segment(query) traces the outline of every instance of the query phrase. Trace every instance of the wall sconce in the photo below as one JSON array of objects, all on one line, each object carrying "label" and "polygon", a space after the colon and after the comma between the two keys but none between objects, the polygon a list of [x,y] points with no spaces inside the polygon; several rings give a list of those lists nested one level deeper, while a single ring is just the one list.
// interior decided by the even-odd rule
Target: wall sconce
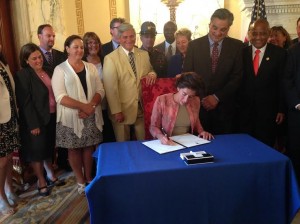
[{"label": "wall sconce", "polygon": [[170,20],[175,23],[176,23],[176,8],[179,4],[183,2],[185,0],[161,0],[161,2],[165,4],[168,8],[169,6],[170,16]]}]

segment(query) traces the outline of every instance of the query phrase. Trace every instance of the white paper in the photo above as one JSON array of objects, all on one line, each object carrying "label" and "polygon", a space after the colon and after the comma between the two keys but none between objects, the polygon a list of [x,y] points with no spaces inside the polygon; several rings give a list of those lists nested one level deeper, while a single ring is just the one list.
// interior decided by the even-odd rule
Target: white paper
[{"label": "white paper", "polygon": [[159,141],[161,140],[153,140],[141,143],[152,149],[158,153],[161,154],[170,152],[178,150],[185,148],[184,146],[178,144],[174,145],[164,145]]},{"label": "white paper", "polygon": [[185,146],[186,147],[191,147],[195,146],[209,143],[210,141],[204,139],[188,133],[186,133],[186,134],[174,136],[173,136],[169,138],[176,142],[180,144]]}]

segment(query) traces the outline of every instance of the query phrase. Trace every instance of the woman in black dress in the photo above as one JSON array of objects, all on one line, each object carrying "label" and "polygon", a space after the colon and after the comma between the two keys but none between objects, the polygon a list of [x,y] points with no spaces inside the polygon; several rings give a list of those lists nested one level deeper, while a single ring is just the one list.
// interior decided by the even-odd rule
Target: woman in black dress
[{"label": "woman in black dress", "polygon": [[[32,43],[30,43],[23,46],[20,53],[20,61],[22,68],[16,75],[16,93],[19,110],[20,121],[21,155],[26,162],[30,162],[38,179],[37,183],[39,194],[42,196],[49,196],[49,191],[48,187],[52,186],[60,186],[65,183],[55,176],[51,162],[52,155],[55,145],[56,106],[51,84],[51,73],[43,68],[43,57],[41,51],[38,46]],[[47,173],[47,178],[44,177],[44,167]],[[47,185],[47,180],[48,178],[48,186]]]},{"label": "woman in black dress", "polygon": [[12,186],[12,174],[13,166],[12,157],[13,151],[18,149],[19,147],[18,127],[17,122],[17,113],[15,96],[14,89],[14,82],[8,66],[6,63],[2,54],[2,47],[0,43],[0,214],[4,216],[5,215],[11,215],[15,213],[15,209],[13,207],[15,206],[18,199],[17,195],[14,192]]}]

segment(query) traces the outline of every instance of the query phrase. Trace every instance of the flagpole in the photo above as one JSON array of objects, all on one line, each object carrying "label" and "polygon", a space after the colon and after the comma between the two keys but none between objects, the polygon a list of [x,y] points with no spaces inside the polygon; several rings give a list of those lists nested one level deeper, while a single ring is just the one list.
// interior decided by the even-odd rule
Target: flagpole
[{"label": "flagpole", "polygon": [[256,0],[258,1],[257,8],[257,14],[256,18],[259,19],[259,16],[258,18],[259,14],[259,10],[260,4],[260,0]]}]

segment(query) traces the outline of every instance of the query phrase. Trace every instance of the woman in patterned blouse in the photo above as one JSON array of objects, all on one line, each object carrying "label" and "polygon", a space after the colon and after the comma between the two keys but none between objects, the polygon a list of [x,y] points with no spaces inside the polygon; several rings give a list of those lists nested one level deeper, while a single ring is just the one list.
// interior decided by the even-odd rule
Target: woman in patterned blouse
[{"label": "woman in patterned blouse", "polygon": [[200,104],[200,99],[199,97],[204,89],[204,85],[200,76],[193,72],[186,72],[188,73],[183,73],[177,78],[176,82],[177,92],[161,95],[156,100],[153,107],[151,119],[150,132],[154,138],[156,138],[160,140],[162,144],[170,145],[175,144],[167,137],[170,136],[184,134],[189,132],[194,134],[195,132],[201,137],[209,140],[213,138],[212,134],[204,131],[199,118]]}]

